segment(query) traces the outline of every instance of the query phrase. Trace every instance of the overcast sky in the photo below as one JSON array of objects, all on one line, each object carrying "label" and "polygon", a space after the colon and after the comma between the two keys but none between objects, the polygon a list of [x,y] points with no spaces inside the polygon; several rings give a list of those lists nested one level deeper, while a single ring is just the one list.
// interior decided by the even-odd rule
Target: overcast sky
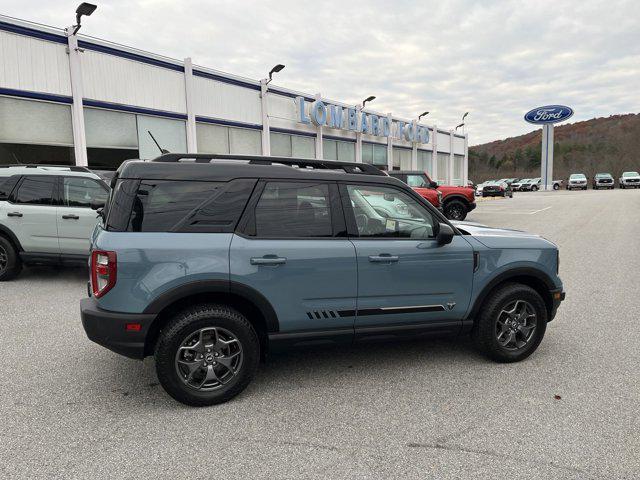
[{"label": "overcast sky", "polygon": [[[83,33],[175,58],[193,57],[193,63],[256,79],[262,78],[274,63],[284,63],[287,67],[274,79],[274,84],[350,103],[357,103],[370,94],[378,97],[371,105],[376,111],[412,118],[429,109],[429,122],[445,128],[455,128],[464,112],[468,110],[467,127],[471,145],[517,135],[534,129],[521,118],[528,109],[545,104],[565,104],[575,109],[574,121],[620,113],[640,113],[640,1],[618,1],[557,0],[553,1],[382,1],[274,1],[98,0],[98,11],[84,20]],[[58,27],[72,23],[78,0],[0,0],[0,13]]]}]

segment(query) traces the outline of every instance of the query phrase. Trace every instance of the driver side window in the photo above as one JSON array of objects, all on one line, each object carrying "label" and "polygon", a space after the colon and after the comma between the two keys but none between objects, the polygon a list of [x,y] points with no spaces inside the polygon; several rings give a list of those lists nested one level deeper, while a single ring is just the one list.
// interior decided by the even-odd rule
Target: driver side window
[{"label": "driver side window", "polygon": [[364,238],[401,238],[424,239],[434,238],[435,226],[435,220],[429,211],[406,193],[394,188],[376,185],[346,185],[355,218],[359,237]]}]

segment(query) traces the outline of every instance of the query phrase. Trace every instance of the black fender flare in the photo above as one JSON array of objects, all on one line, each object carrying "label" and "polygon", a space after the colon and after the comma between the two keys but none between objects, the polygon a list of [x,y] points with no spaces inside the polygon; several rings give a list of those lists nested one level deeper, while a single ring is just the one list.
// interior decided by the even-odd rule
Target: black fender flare
[{"label": "black fender flare", "polygon": [[219,280],[200,280],[186,283],[161,294],[146,307],[143,314],[158,314],[166,308],[176,302],[193,295],[210,293],[217,294],[232,294],[245,300],[253,304],[262,314],[265,320],[268,333],[274,333],[279,331],[279,322],[273,306],[263,295],[253,288],[238,282]]},{"label": "black fender flare", "polygon": [[463,202],[467,207],[471,203],[467,198],[460,194],[452,194],[443,198],[442,204],[443,208],[449,202],[453,200],[459,200]]},{"label": "black fender flare", "polygon": [[540,285],[544,285],[545,290],[542,295],[549,312],[553,307],[551,295],[551,291],[557,288],[549,275],[544,271],[531,267],[520,267],[508,270],[499,274],[491,280],[488,284],[484,286],[479,295],[477,296],[472,308],[467,316],[467,320],[475,318],[487,297],[494,288],[500,284],[512,279],[521,278],[529,278],[533,279]]},{"label": "black fender flare", "polygon": [[9,228],[5,226],[0,224],[0,235],[3,234],[12,242],[18,251],[19,252],[20,252],[24,251],[18,239],[15,235]]}]

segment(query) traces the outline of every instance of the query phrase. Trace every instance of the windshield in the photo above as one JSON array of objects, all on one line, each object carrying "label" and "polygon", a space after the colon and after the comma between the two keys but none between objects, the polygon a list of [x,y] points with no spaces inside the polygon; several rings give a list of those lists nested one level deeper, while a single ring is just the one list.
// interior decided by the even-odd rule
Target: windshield
[{"label": "windshield", "polygon": [[572,174],[570,177],[570,179],[575,180],[579,180],[584,179],[586,178],[584,174]]},{"label": "windshield", "polygon": [[596,178],[611,178],[611,175],[608,173],[598,173],[597,175],[596,173]]},{"label": "windshield", "polygon": [[624,172],[623,175],[623,177],[633,177],[640,176],[640,174],[637,172]]}]

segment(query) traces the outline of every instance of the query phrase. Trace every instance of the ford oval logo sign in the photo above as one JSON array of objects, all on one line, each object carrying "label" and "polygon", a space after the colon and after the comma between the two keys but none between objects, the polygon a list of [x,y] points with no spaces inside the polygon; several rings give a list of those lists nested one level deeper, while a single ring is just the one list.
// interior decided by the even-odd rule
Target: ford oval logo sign
[{"label": "ford oval logo sign", "polygon": [[574,114],[573,110],[569,107],[561,105],[550,105],[548,106],[538,107],[526,113],[524,119],[528,122],[534,124],[551,124],[560,122],[569,118]]}]

